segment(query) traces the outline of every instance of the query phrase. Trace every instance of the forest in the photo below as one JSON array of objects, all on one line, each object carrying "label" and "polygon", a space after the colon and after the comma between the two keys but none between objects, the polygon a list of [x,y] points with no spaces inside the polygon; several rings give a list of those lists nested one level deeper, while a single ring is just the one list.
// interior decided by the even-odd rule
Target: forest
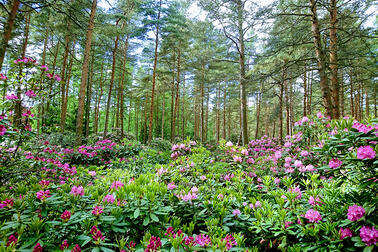
[{"label": "forest", "polygon": [[370,0],[52,0],[0,0],[0,251],[125,251],[351,251],[376,251],[378,239],[378,185],[377,48],[377,4]]}]

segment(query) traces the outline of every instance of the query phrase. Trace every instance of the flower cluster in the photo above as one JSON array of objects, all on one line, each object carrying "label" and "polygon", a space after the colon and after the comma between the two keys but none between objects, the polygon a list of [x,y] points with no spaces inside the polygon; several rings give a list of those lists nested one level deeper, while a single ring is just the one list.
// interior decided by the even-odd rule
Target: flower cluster
[{"label": "flower cluster", "polygon": [[347,215],[349,220],[352,221],[356,221],[360,219],[364,216],[365,212],[365,209],[363,207],[355,205],[351,205],[353,206],[349,206]]}]

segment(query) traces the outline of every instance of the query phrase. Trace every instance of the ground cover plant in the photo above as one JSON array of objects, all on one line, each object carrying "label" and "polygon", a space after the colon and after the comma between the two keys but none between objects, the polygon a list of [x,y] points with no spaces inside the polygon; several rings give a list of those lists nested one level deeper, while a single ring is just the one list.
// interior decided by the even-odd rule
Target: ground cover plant
[{"label": "ground cover plant", "polygon": [[[189,140],[175,144],[168,150],[157,143],[149,147],[143,147],[139,143],[127,141],[117,143],[110,140],[104,140],[72,148],[63,148],[42,140],[37,147],[22,146],[14,138],[22,139],[26,136],[20,128],[27,128],[27,121],[15,127],[4,115],[1,122],[3,147],[1,151],[3,162],[10,159],[8,154],[18,153],[12,157],[24,168],[15,170],[7,170],[7,176],[2,176],[0,204],[0,251],[208,251],[255,251],[268,250],[299,251],[374,251],[378,239],[377,218],[378,125],[376,119],[362,124],[352,119],[331,120],[319,112],[316,116],[303,118],[296,123],[295,134],[286,136],[284,143],[266,136],[252,141],[246,146],[237,146],[233,143],[224,141],[215,146],[201,144]],[[9,97],[10,110],[14,107],[13,98]],[[29,111],[22,116],[33,118]]]}]

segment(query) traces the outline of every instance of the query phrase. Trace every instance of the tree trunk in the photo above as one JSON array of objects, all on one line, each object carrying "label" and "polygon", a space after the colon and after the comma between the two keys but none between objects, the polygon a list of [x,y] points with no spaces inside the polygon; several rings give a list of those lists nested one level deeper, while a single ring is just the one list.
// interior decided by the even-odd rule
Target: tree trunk
[{"label": "tree trunk", "polygon": [[279,104],[279,138],[280,144],[283,144],[283,109],[284,89],[284,85],[286,73],[286,67],[284,64],[283,71],[282,77],[283,76],[282,80],[280,84]]},{"label": "tree trunk", "polygon": [[173,142],[174,136],[173,129],[174,111],[174,105],[175,87],[175,75],[176,61],[175,50],[173,47],[172,62],[172,74],[171,91],[171,115],[170,122],[171,120],[170,127],[170,134],[171,142]]},{"label": "tree trunk", "polygon": [[62,103],[61,122],[60,128],[61,126],[61,132],[63,133],[65,129],[66,120],[68,101],[68,97],[70,80],[72,72],[72,68],[74,59],[75,49],[75,41],[73,42],[72,51],[72,56],[70,57],[68,73],[65,82],[65,89],[64,100],[62,100],[63,104]]},{"label": "tree trunk", "polygon": [[179,47],[178,49],[177,66],[177,75],[176,90],[175,103],[173,115],[172,130],[172,143],[175,137],[175,130],[176,116],[178,109],[179,88],[180,80],[180,68],[181,52]]},{"label": "tree trunk", "polygon": [[257,94],[256,101],[256,122],[255,139],[259,138],[258,137],[260,120],[260,111],[261,97],[261,93],[258,92]]},{"label": "tree trunk", "polygon": [[[226,85],[223,90],[223,139],[226,140]],[[226,84],[227,86],[227,83]]]},{"label": "tree trunk", "polygon": [[78,106],[76,126],[76,142],[79,146],[82,142],[83,120],[84,108],[86,88],[87,84],[87,80],[89,61],[92,38],[94,26],[94,21],[96,10],[97,4],[97,0],[93,0],[91,10],[90,16],[89,23],[86,36],[86,41],[84,53],[84,58],[81,78],[81,82],[79,95]]},{"label": "tree trunk", "polygon": [[148,143],[150,143],[152,139],[152,132],[153,116],[154,98],[155,92],[156,72],[158,56],[158,52],[159,34],[159,24],[160,20],[161,4],[162,4],[161,0],[159,2],[159,8],[158,12],[156,28],[155,41],[154,63],[153,68],[152,84],[151,97],[150,111],[149,126],[148,139]]},{"label": "tree trunk", "polygon": [[200,101],[201,99],[201,142],[205,142],[205,119],[204,114],[205,116],[204,107],[204,90],[205,74],[204,69],[205,71],[205,65],[203,60],[202,62],[201,69],[202,77],[200,87],[201,97]]},{"label": "tree trunk", "polygon": [[162,99],[163,99],[162,106],[162,110],[161,125],[161,138],[164,139],[164,130],[165,114],[165,91],[163,91],[163,94]]},{"label": "tree trunk", "polygon": [[354,95],[353,84],[353,80],[352,67],[350,70],[350,75],[349,73],[350,79],[350,103],[351,115],[354,119],[355,118],[354,103]]},{"label": "tree trunk", "polygon": [[129,34],[127,34],[126,37],[124,48],[124,54],[123,69],[123,73],[121,81],[120,94],[121,92],[120,101],[120,110],[121,136],[122,140],[124,137],[124,84],[126,72],[127,71],[126,66],[127,56],[128,50],[128,46]]},{"label": "tree trunk", "polygon": [[320,84],[322,96],[323,104],[326,110],[326,115],[332,118],[334,117],[333,113],[334,109],[333,103],[331,97],[331,93],[326,72],[326,59],[322,44],[317,12],[317,8],[316,6],[317,0],[309,0],[310,4],[311,14],[312,28],[312,32],[314,43],[317,63],[320,80]]},{"label": "tree trunk", "polygon": [[337,30],[336,26],[337,20],[337,6],[336,4],[337,0],[330,0],[330,48],[330,58],[329,60],[331,72],[331,82],[332,92],[333,114],[333,118],[339,118],[340,116],[339,92],[340,92],[339,88],[338,77],[338,72],[337,49]]},{"label": "tree trunk", "polygon": [[97,134],[98,132],[99,119],[100,109],[100,105],[103,93],[103,77],[104,63],[105,59],[104,58],[102,64],[101,69],[100,78],[99,82],[100,92],[96,101],[95,112],[94,129],[94,133]]},{"label": "tree trunk", "polygon": [[238,47],[239,53],[240,75],[240,97],[241,105],[240,103],[241,109],[241,120],[242,128],[241,126],[242,138],[242,144],[245,145],[248,143],[248,130],[247,107],[246,83],[245,74],[246,76],[245,59],[245,50],[244,39],[243,18],[244,20],[243,13],[243,9],[242,2],[239,0],[237,2],[238,25],[239,41],[239,49]]},{"label": "tree trunk", "polygon": [[304,117],[307,116],[307,91],[308,93],[307,88],[307,74],[306,65],[305,65],[303,81],[304,92],[303,105],[303,115]]},{"label": "tree trunk", "polygon": [[339,104],[340,102],[340,116],[342,116],[342,118],[345,114],[345,110],[344,93],[344,77],[343,70],[341,70],[341,76],[340,81],[341,79],[340,88],[340,96],[339,94],[340,99]]},{"label": "tree trunk", "polygon": [[[106,113],[104,130],[103,134],[103,138],[106,139],[107,131],[108,129],[109,115],[111,103],[112,90],[114,82],[115,75],[116,57],[118,45],[119,37],[119,35],[117,35],[115,41],[115,45],[113,49],[112,69],[111,73],[111,77],[109,86],[109,90],[107,100]],[[118,21],[117,24],[118,26]]]},{"label": "tree trunk", "polygon": [[[61,86],[61,102],[60,121],[60,127],[61,133],[64,133],[65,127],[65,117],[63,114],[65,110],[64,109],[66,97],[65,97],[67,85],[65,73],[67,64],[68,56],[70,48],[69,46],[70,42],[70,38],[68,34],[68,32],[65,37],[65,50],[63,58],[63,63],[61,73],[61,79],[62,77]],[[68,25],[67,30],[68,28],[68,31],[70,26],[68,22]]]},{"label": "tree trunk", "polygon": [[182,100],[182,116],[181,114],[182,118],[182,138],[184,141],[185,137],[185,76],[184,74],[183,83],[183,87],[182,91],[183,89]]},{"label": "tree trunk", "polygon": [[13,0],[11,11],[8,18],[7,23],[4,28],[3,38],[2,45],[0,49],[0,71],[2,70],[2,66],[4,61],[6,49],[7,49],[9,40],[10,40],[12,31],[16,17],[20,2],[19,0]]},{"label": "tree trunk", "polygon": [[88,139],[89,133],[90,112],[92,93],[93,82],[94,68],[94,53],[92,54],[91,65],[91,71],[89,77],[89,82],[87,86],[87,94],[85,108],[85,138]]}]

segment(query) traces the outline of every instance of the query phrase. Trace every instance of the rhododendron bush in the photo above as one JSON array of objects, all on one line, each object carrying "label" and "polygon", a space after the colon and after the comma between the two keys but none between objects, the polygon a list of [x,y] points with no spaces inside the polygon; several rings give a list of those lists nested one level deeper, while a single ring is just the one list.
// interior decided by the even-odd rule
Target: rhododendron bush
[{"label": "rhododendron bush", "polygon": [[[67,148],[52,145],[45,141],[29,149],[23,145],[17,151],[23,163],[32,170],[23,173],[23,177],[10,177],[2,180],[0,202],[0,251],[173,251],[261,251],[265,250],[300,251],[375,251],[378,242],[377,185],[378,178],[377,141],[378,129],[377,120],[363,123],[348,119],[332,121],[320,114],[314,117],[302,119],[296,123],[295,134],[286,136],[282,145],[275,139],[265,137],[251,141],[247,146],[237,146],[230,142],[223,141],[217,146],[208,148],[194,141],[187,141],[173,145],[171,151],[158,150],[130,142],[120,143],[107,140],[102,140],[90,145]],[[2,122],[0,129],[6,135],[10,127]]]}]

